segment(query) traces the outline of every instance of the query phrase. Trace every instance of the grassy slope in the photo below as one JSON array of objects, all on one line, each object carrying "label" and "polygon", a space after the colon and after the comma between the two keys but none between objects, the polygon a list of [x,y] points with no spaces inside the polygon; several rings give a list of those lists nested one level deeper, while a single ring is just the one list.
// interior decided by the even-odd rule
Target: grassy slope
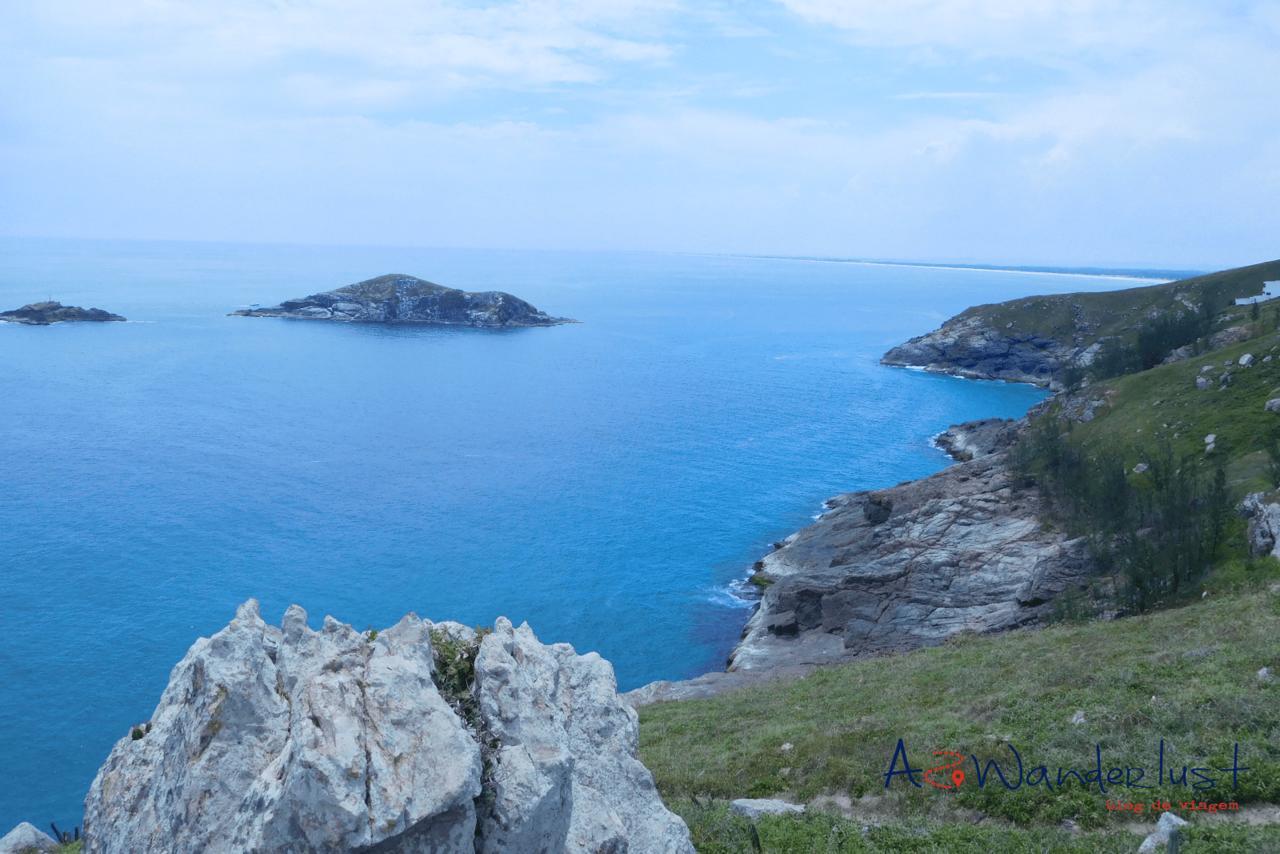
[{"label": "grassy slope", "polygon": [[[1260,322],[1252,325],[1259,337],[1180,362],[1089,386],[1086,396],[1110,401],[1094,421],[1075,428],[1077,439],[1088,443],[1121,441],[1130,460],[1139,462],[1144,449],[1167,438],[1178,455],[1203,455],[1205,435],[1216,434],[1218,451],[1228,456],[1228,475],[1237,493],[1269,489],[1271,485],[1266,481],[1267,459],[1262,447],[1266,437],[1280,426],[1280,415],[1264,411],[1265,401],[1280,396],[1280,333],[1272,331],[1271,307]],[[1212,381],[1210,389],[1197,390],[1194,381],[1206,364],[1213,369],[1204,375]],[[1246,352],[1256,356],[1253,366],[1243,370],[1236,363]],[[1232,374],[1232,385],[1220,390],[1217,378],[1226,370]],[[1237,313],[1232,322],[1243,322],[1242,313]],[[1267,354],[1274,357],[1270,364],[1262,361]]]},{"label": "grassy slope", "polygon": [[995,329],[1011,328],[1022,333],[1033,332],[1042,336],[1069,343],[1075,339],[1077,308],[1081,320],[1089,325],[1090,332],[1077,343],[1086,346],[1101,338],[1120,335],[1136,328],[1150,313],[1184,308],[1180,298],[1198,304],[1205,288],[1221,289],[1224,296],[1232,299],[1260,293],[1264,281],[1280,280],[1280,261],[1274,261],[1168,283],[1113,291],[1026,297],[997,304],[976,306],[966,310],[958,317],[981,316]]},{"label": "grassy slope", "polygon": [[[1086,768],[1101,743],[1105,765],[1155,766],[1156,741],[1163,735],[1177,763],[1220,765],[1228,760],[1233,742],[1240,741],[1247,772],[1238,790],[1220,796],[1243,804],[1280,801],[1280,682],[1262,683],[1254,676],[1260,667],[1280,663],[1280,596],[1261,589],[1280,574],[1280,565],[1266,563],[1247,581],[1252,592],[1217,596],[1179,609],[1106,623],[1061,626],[994,637],[968,638],[940,647],[825,669],[795,683],[749,689],[712,699],[663,704],[642,709],[641,754],[664,796],[690,822],[702,850],[737,850],[749,840],[747,824],[700,799],[781,795],[806,800],[823,793],[847,793],[885,827],[864,838],[861,818],[850,821],[825,815],[768,821],[759,828],[767,850],[970,850],[1133,850],[1135,842],[1097,790],[1072,785],[1057,791],[965,787],[957,794],[896,784],[886,796],[882,779],[898,737],[905,739],[914,764],[928,766],[931,750],[947,748],[985,758],[1008,757],[1001,744],[1015,744],[1030,764]],[[1223,845],[1232,838],[1280,849],[1280,829],[1205,826],[1196,832]],[[1074,840],[1057,827],[1067,817],[1094,831]],[[1068,723],[1075,710],[1085,711],[1085,725]],[[1187,791],[1169,788],[1170,800],[1187,799]],[[970,823],[978,812],[990,820],[978,828]]]}]

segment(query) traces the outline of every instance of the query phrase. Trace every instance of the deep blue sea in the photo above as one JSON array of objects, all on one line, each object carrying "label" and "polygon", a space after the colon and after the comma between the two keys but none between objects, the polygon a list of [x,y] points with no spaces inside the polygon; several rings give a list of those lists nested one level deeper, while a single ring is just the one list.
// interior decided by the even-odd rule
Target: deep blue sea
[{"label": "deep blue sea", "polygon": [[[529,621],[541,638],[599,652],[615,663],[621,689],[720,668],[749,611],[728,592],[771,543],[809,522],[827,496],[926,475],[948,463],[929,438],[954,421],[1021,414],[1042,395],[1030,387],[959,380],[878,366],[882,351],[970,305],[1032,293],[1117,287],[1115,280],[1074,276],[705,256],[22,240],[0,240],[0,309],[48,298],[123,313],[133,322],[0,328],[0,833],[20,820],[78,825],[84,792],[115,740],[150,714],[173,666],[196,637],[217,631],[245,598],[257,597],[270,621],[295,601],[310,611],[313,627],[328,613],[359,628],[388,626],[406,612],[481,625],[500,615]],[[504,289],[580,324],[508,331],[362,326],[225,316],[232,309],[321,291],[386,272],[404,272],[469,290]]]}]

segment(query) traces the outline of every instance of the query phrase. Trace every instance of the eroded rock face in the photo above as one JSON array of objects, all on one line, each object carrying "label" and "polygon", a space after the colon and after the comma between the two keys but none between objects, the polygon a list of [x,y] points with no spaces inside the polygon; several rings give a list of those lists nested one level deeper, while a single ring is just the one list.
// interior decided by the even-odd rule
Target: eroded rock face
[{"label": "eroded rock face", "polygon": [[928,370],[972,378],[1005,380],[1050,386],[1056,375],[1068,364],[1084,364],[1088,361],[1083,347],[1068,346],[1051,338],[1015,330],[994,328],[985,316],[971,310],[946,322],[937,330],[914,338],[888,351],[881,361],[888,365],[922,367]]},{"label": "eroded rock face", "polygon": [[27,305],[15,310],[0,312],[0,321],[4,321],[30,325],[49,325],[62,322],[115,322],[126,321],[124,317],[96,308],[83,308],[76,306],[65,306],[57,301],[47,301]]},{"label": "eroded rock face", "polygon": [[1040,522],[1038,494],[1031,488],[1015,487],[1004,450],[955,465],[934,476],[883,490],[847,494],[828,501],[829,511],[761,561],[761,571],[772,579],[730,660],[730,668],[744,670],[818,664],[936,644],[959,632],[999,631],[1042,620],[1056,595],[1086,579],[1091,569],[1085,542],[1045,528]]},{"label": "eroded rock face", "polygon": [[[85,803],[86,852],[467,852],[498,849],[483,834],[494,818],[490,808],[477,836],[477,803],[520,803],[516,791],[483,784],[481,735],[440,691],[433,639],[474,655],[476,634],[455,624],[431,624],[412,615],[372,638],[328,617],[321,631],[308,629],[304,610],[291,606],[280,629],[266,625],[250,600],[223,631],[196,643],[174,670],[153,717],[119,742],[97,775]],[[682,822],[663,808],[646,770],[635,759],[635,723],[615,695],[611,667],[596,656],[576,656],[569,647],[543,647],[524,626],[513,659],[503,667],[477,669],[474,693],[496,710],[483,749],[495,751],[499,771],[519,752],[516,736],[544,731],[569,783],[567,800],[543,802],[541,810],[514,810],[507,827],[521,839],[540,839],[547,827],[590,828],[613,821],[630,833],[660,826],[676,841],[689,839]],[[517,632],[507,627],[480,645],[485,661],[493,660]],[[545,678],[554,706],[543,705],[538,685]],[[598,767],[620,777],[601,784],[592,774]],[[581,832],[591,843],[608,837]],[[677,847],[632,850],[693,850]],[[528,752],[542,761],[542,749]]]},{"label": "eroded rock face", "polygon": [[275,307],[242,309],[231,314],[241,316],[274,317],[368,323],[402,323],[486,327],[546,326],[569,322],[562,318],[551,317],[523,300],[504,292],[465,292],[402,274],[389,274],[330,291],[286,301]]},{"label": "eroded rock face", "polygon": [[579,657],[568,644],[541,645],[526,624],[516,629],[505,619],[498,620],[493,633],[483,639],[476,661],[476,691],[484,733],[498,744],[489,755],[493,792],[481,814],[479,852],[693,852],[684,822],[663,807],[649,771],[635,758],[638,742],[638,718],[634,710],[618,698],[612,666],[593,652]]}]

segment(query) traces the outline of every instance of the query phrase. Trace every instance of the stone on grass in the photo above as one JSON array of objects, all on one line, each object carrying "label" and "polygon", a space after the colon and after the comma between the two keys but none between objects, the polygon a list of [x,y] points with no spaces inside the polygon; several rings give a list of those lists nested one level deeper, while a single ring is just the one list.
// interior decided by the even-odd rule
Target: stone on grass
[{"label": "stone on grass", "polygon": [[801,814],[805,812],[805,806],[775,799],[736,799],[731,802],[730,807],[732,811],[753,821],[764,815],[776,815]]},{"label": "stone on grass", "polygon": [[1180,828],[1189,823],[1170,812],[1164,812],[1158,820],[1156,828],[1152,833],[1145,838],[1138,850],[1139,854],[1151,854],[1163,847],[1173,848],[1174,840],[1178,836]]}]

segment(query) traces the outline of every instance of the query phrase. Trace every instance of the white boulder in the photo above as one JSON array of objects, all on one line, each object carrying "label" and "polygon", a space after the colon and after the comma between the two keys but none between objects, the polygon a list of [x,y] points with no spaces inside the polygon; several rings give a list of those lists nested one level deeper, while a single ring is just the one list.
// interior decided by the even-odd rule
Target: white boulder
[{"label": "white boulder", "polygon": [[21,822],[8,833],[0,839],[0,854],[29,854],[29,852],[40,852],[57,850],[58,843],[51,837],[29,823]]},{"label": "white boulder", "polygon": [[803,814],[806,809],[803,805],[793,804],[785,801],[774,799],[744,799],[733,800],[730,805],[730,810],[753,821],[764,815]]},{"label": "white boulder", "polygon": [[613,667],[595,652],[579,656],[569,644],[541,645],[527,624],[514,629],[510,621],[500,617],[492,633],[483,638],[475,663],[476,691],[483,733],[497,745],[488,754],[493,793],[481,814],[477,850],[481,852],[694,852],[685,823],[663,806],[650,773],[636,758],[639,728],[637,712],[618,698]]},{"label": "white boulder", "polygon": [[[505,619],[483,641],[460,624],[433,624],[410,614],[392,628],[366,635],[327,617],[321,632],[309,629],[304,610],[291,606],[280,629],[265,625],[251,599],[225,629],[195,643],[175,669],[150,721],[118,742],[93,782],[85,805],[85,852],[325,852],[376,851],[380,854],[493,851],[693,851],[684,822],[664,808],[646,768],[636,759],[637,715],[617,695],[612,667],[596,655],[577,656],[568,645],[542,646],[526,626],[514,631]],[[476,664],[474,684],[466,684],[472,657]],[[482,751],[492,771],[482,782]]]}]

